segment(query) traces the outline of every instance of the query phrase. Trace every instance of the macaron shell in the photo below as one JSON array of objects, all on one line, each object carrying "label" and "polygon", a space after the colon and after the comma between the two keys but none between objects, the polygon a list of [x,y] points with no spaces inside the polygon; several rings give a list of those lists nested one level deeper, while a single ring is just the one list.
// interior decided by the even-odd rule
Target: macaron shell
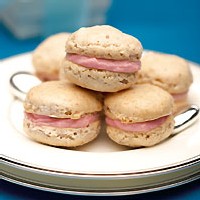
[{"label": "macaron shell", "polygon": [[83,115],[89,113],[98,112],[102,110],[102,104],[99,98],[99,95],[95,92],[84,89],[72,84],[68,83],[64,81],[48,81],[50,82],[45,82],[39,85],[32,88],[28,93],[25,100],[24,104],[24,108],[26,112],[33,113],[41,115],[51,116],[59,118],[65,118],[78,119]]},{"label": "macaron shell", "polygon": [[128,35],[113,27],[106,25],[102,25],[100,26],[96,26],[85,28],[81,28],[72,34],[68,39],[66,46],[66,52],[69,53],[79,54],[91,57],[110,59],[119,60],[125,60],[136,61],[140,59],[143,49],[141,44],[138,39],[132,36]]},{"label": "macaron shell", "polygon": [[182,111],[189,106],[189,101],[188,103],[187,99],[183,99],[185,100],[175,101],[174,106],[174,114],[177,115]]},{"label": "macaron shell", "polygon": [[87,143],[95,139],[98,135],[100,131],[100,121],[98,121],[94,122],[87,127],[83,128],[59,128],[44,126],[38,126],[33,123],[30,120],[26,119],[24,121],[24,130],[29,137],[34,140],[38,142],[54,146],[70,147],[74,147],[82,145]]},{"label": "macaron shell", "polygon": [[107,126],[107,133],[110,138],[110,139],[119,144],[136,148],[137,147],[147,147],[152,146],[159,143],[164,140],[170,136],[172,132],[174,127],[174,123],[173,116],[170,116],[162,125],[152,130],[145,132],[128,132],[109,126]]},{"label": "macaron shell", "polygon": [[141,69],[139,72],[139,76],[138,83],[150,83],[158,86],[166,90],[170,93],[174,94],[186,92],[189,88],[193,80],[192,74],[188,63],[183,59],[179,57],[174,55],[151,52],[147,52],[141,59]]},{"label": "macaron shell", "polygon": [[147,121],[155,119],[172,114],[173,110],[173,104],[174,102],[172,97],[169,93],[158,87],[153,85],[147,84],[143,84],[139,85],[136,85],[129,89],[115,93],[109,94],[105,97],[104,106],[105,114],[109,117],[113,119],[118,119],[124,122],[130,123]]},{"label": "macaron shell", "polygon": [[71,82],[84,88],[86,88],[97,91],[104,92],[116,92],[130,87],[136,82],[137,76],[137,72],[133,73],[120,73],[107,71],[103,70],[91,69],[75,64],[65,59],[65,60],[61,69],[62,73],[61,77],[62,79],[66,78]]},{"label": "macaron shell", "polygon": [[42,80],[54,80],[58,79],[59,70],[61,65],[61,61],[65,56],[66,54],[65,49],[65,45],[68,38],[70,34],[68,33],[59,33],[54,35],[53,35],[44,40],[35,50],[32,55],[32,62],[36,72],[36,75]]}]

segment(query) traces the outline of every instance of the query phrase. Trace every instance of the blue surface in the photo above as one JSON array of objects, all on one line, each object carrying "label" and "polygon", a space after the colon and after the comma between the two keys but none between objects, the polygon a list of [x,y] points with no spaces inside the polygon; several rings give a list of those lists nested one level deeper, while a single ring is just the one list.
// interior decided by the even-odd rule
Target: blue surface
[{"label": "blue surface", "polygon": [[[107,14],[107,23],[116,27],[127,33],[135,36],[140,39],[145,49],[149,49],[176,54],[192,61],[200,63],[200,0],[185,0],[179,1],[171,0],[165,1],[153,0],[149,1],[145,0],[141,1],[121,0],[114,0],[112,5]],[[0,199],[6,200],[45,199],[105,199],[105,197],[102,198],[98,197],[87,197],[73,196],[46,192],[28,188],[10,183],[5,181],[1,181],[0,194]],[[193,200],[200,199],[200,182],[199,180],[185,185],[170,189],[151,193],[132,196],[117,197],[114,199],[143,199],[166,200],[170,199],[179,200]],[[42,38],[36,38],[25,40],[19,40],[13,37],[13,36],[0,22],[0,59],[24,52],[31,51],[41,42]],[[110,196],[108,199],[113,199]]]}]

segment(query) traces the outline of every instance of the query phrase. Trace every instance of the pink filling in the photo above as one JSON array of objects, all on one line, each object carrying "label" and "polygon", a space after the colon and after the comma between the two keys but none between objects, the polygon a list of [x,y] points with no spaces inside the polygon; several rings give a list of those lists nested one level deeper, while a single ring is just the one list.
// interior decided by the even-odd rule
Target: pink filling
[{"label": "pink filling", "polygon": [[119,120],[116,120],[106,117],[106,123],[110,126],[121,129],[122,130],[132,132],[144,132],[149,131],[159,126],[165,122],[168,116],[163,116],[165,117],[161,117],[161,118],[149,121],[136,123],[131,123],[127,124],[123,123]]},{"label": "pink filling", "polygon": [[174,99],[174,101],[180,101],[186,99],[188,92],[184,92],[184,93],[175,94],[171,94]]},{"label": "pink filling", "polygon": [[112,60],[97,58],[74,54],[67,54],[67,59],[70,61],[79,65],[81,65],[88,68],[98,69],[110,71],[114,72],[131,73],[138,71],[140,69],[141,65],[140,61],[133,62],[126,60]]},{"label": "pink filling", "polygon": [[84,128],[88,126],[90,124],[98,120],[99,118],[99,114],[97,113],[92,114],[88,114],[84,116],[79,119],[60,118],[55,118],[47,116],[35,114],[25,112],[26,117],[35,124],[39,126],[48,126],[60,128]]}]

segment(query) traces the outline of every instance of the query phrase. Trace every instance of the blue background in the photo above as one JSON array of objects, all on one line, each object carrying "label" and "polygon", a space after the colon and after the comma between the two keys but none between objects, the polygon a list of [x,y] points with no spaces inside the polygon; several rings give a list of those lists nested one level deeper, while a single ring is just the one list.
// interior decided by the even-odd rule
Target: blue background
[{"label": "blue background", "polygon": [[113,25],[122,30],[139,38],[143,45],[145,49],[150,49],[178,55],[190,60],[200,63],[200,0],[169,0],[165,1],[159,0],[144,0],[140,1],[122,0],[114,0],[113,4],[108,13],[108,23]]},{"label": "blue background", "polygon": [[[142,42],[144,49],[150,49],[178,55],[195,62],[200,63],[200,0],[169,0],[165,1],[153,0],[150,1],[146,0],[141,1],[127,0],[113,0],[112,4],[107,13],[107,23],[116,27],[127,33],[137,37]],[[94,197],[96,198],[65,195],[45,192],[16,185],[5,181],[1,181],[1,188],[0,199],[12,200],[25,199],[102,199],[106,198]],[[13,55],[33,50],[44,39],[43,37],[39,37],[23,40],[16,39],[6,28],[0,21],[0,58],[6,58]],[[161,199],[165,200],[172,199],[177,200],[181,199],[185,200],[200,199],[200,180],[188,184],[167,190],[155,192],[152,193],[125,197],[117,197],[114,199]]]},{"label": "blue background", "polygon": [[[200,0],[169,0],[165,1],[153,0],[149,1],[149,0],[138,1],[132,0],[113,0],[112,4],[107,13],[107,23],[116,27],[127,33],[137,37],[142,42],[144,49],[150,49],[168,53],[176,54],[194,62],[200,63]],[[18,40],[12,36],[12,35],[0,22],[0,58],[5,58],[12,55],[32,50],[40,43],[43,38],[40,37],[26,40]]]}]

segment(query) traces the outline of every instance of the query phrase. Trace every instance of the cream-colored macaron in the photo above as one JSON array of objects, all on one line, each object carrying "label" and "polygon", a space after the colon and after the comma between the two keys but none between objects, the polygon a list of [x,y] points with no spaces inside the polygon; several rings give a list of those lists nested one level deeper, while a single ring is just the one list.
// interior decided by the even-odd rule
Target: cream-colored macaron
[{"label": "cream-colored macaron", "polygon": [[59,33],[49,37],[46,39],[41,43],[39,45],[34,51],[32,55],[32,61],[34,69],[36,74],[42,81],[55,80],[59,79],[59,73],[61,65],[61,63],[66,54],[65,49],[65,44],[70,34],[68,33]]},{"label": "cream-colored macaron", "polygon": [[82,87],[87,88],[93,90],[104,92],[114,92],[131,87],[136,80],[137,71],[140,69],[140,59],[142,52],[142,46],[138,39],[130,35],[126,34],[115,28],[107,25],[100,25],[102,26],[97,26],[82,28],[71,34],[67,41],[66,45],[66,49],[67,55],[63,63],[63,70],[69,80],[74,83]]},{"label": "cream-colored macaron", "polygon": [[138,83],[150,83],[160,87],[164,89],[170,93],[174,98],[175,102],[175,112],[176,112],[182,108],[183,106],[187,105],[187,96],[189,89],[190,85],[191,85],[193,80],[191,71],[188,62],[182,58],[175,55],[166,54],[153,52],[149,52],[145,54],[144,54],[141,60],[142,65],[140,70],[139,73]]},{"label": "cream-colored macaron", "polygon": [[70,147],[74,147],[82,145],[91,141],[96,138],[100,130],[100,113],[102,109],[102,104],[98,96],[95,92],[84,89],[72,84],[68,83],[64,81],[49,81],[41,84],[32,88],[28,93],[25,100],[24,105],[25,114],[24,123],[24,130],[32,139],[45,144],[56,146]]},{"label": "cream-colored macaron", "polygon": [[116,93],[112,93],[108,94],[105,98],[104,104],[105,116],[106,114],[107,134],[111,139],[119,144],[132,147],[151,146],[159,143],[171,135],[174,126],[173,111],[173,99],[169,93],[162,89],[156,86],[148,84],[143,84],[139,85],[135,85],[134,87]]}]

